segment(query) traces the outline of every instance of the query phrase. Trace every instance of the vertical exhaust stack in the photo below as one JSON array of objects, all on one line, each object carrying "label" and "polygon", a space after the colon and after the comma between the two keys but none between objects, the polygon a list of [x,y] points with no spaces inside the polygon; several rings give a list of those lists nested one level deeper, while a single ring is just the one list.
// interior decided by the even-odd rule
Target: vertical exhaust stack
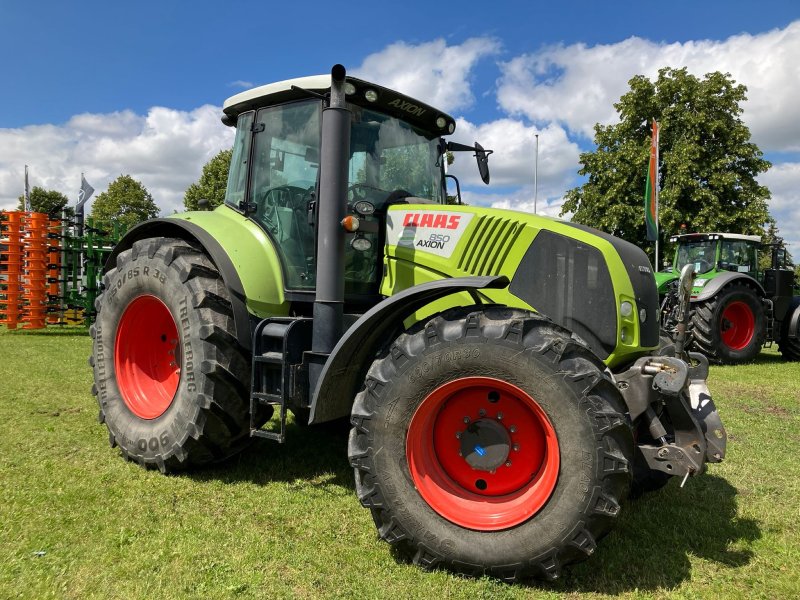
[{"label": "vertical exhaust stack", "polygon": [[[342,65],[338,64],[331,69],[331,89],[329,106],[322,111],[322,127],[317,242],[317,282],[313,316],[312,352],[316,354],[330,354],[342,334],[344,291],[344,272],[345,232],[340,222],[346,217],[351,113],[346,106],[344,90],[346,71]],[[310,376],[312,389],[315,387],[321,364],[312,364]]]}]

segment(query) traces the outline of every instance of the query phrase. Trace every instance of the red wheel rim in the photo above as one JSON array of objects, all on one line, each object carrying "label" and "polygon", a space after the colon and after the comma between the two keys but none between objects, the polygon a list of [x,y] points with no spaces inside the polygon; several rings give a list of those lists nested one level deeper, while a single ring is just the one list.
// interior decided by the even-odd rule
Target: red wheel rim
[{"label": "red wheel rim", "polygon": [[544,411],[532,397],[511,383],[488,377],[465,377],[444,384],[429,394],[418,407],[410,422],[406,442],[407,461],[414,484],[425,501],[442,517],[460,526],[476,530],[491,531],[512,527],[529,519],[546,504],[556,486],[560,461],[556,432]]},{"label": "red wheel rim", "polygon": [[741,350],[748,346],[755,334],[755,318],[752,310],[748,304],[742,301],[733,301],[725,307],[721,316],[720,327],[720,333],[722,341],[725,345],[734,350]]},{"label": "red wheel rim", "polygon": [[118,386],[123,399],[128,408],[137,416],[144,419],[153,419],[162,415],[170,406],[177,390],[180,379],[179,335],[175,321],[166,305],[153,295],[144,295],[136,298],[128,305],[122,315],[117,329],[115,345],[115,368]]}]

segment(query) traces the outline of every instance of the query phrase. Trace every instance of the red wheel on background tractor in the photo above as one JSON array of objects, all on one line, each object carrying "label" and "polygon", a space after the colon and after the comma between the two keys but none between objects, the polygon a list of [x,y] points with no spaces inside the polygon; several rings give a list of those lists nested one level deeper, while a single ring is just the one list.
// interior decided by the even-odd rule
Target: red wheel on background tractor
[{"label": "red wheel on background tractor", "polygon": [[472,574],[489,573],[508,582],[530,577],[557,578],[562,566],[585,559],[594,552],[597,541],[611,529],[628,492],[633,451],[632,433],[626,418],[624,402],[601,362],[567,331],[541,317],[519,310],[494,307],[481,310],[451,310],[399,336],[373,364],[353,407],[349,451],[361,503],[370,509],[381,538],[411,556],[415,564],[429,568],[440,566]]},{"label": "red wheel on background tractor", "polygon": [[[104,292],[96,300],[97,318],[90,332],[95,341],[90,363],[94,369],[93,393],[97,396],[100,409],[99,420],[107,425],[111,446],[118,445],[125,457],[144,466],[156,467],[165,472],[223,460],[249,444],[249,359],[237,341],[229,293],[215,266],[200,248],[180,239],[159,238],[140,240],[117,256],[116,266],[103,277]],[[266,412],[260,416],[265,420],[270,416]]]},{"label": "red wheel on background tractor", "polygon": [[766,336],[764,309],[761,300],[754,290],[746,285],[735,284],[725,288],[716,296],[695,306],[690,324],[694,348],[707,356],[711,362],[732,364],[753,360],[761,350]]}]

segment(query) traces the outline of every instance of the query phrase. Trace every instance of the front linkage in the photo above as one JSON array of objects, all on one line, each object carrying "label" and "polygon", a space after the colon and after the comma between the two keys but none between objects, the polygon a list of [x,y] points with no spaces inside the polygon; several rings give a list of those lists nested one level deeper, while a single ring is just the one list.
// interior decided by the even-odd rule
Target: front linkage
[{"label": "front linkage", "polygon": [[649,470],[682,477],[682,487],[688,477],[704,473],[706,462],[721,462],[725,456],[727,435],[707,387],[708,361],[704,355],[685,351],[687,326],[690,315],[689,308],[694,267],[687,265],[682,272],[677,292],[678,298],[676,336],[675,344],[663,347],[659,355],[643,357],[637,360],[631,368],[616,376],[617,385],[629,409],[630,418],[633,423],[639,422],[649,435],[644,441],[640,438],[637,447],[637,460]]}]

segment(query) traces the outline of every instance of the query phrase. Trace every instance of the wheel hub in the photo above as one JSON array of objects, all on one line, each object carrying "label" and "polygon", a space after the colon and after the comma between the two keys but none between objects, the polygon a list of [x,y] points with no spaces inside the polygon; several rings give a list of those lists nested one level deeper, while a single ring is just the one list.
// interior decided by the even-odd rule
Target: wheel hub
[{"label": "wheel hub", "polygon": [[495,420],[483,418],[468,425],[465,431],[461,433],[461,452],[465,461],[474,469],[483,471],[492,472],[506,463],[511,447],[511,438],[508,431]]}]

